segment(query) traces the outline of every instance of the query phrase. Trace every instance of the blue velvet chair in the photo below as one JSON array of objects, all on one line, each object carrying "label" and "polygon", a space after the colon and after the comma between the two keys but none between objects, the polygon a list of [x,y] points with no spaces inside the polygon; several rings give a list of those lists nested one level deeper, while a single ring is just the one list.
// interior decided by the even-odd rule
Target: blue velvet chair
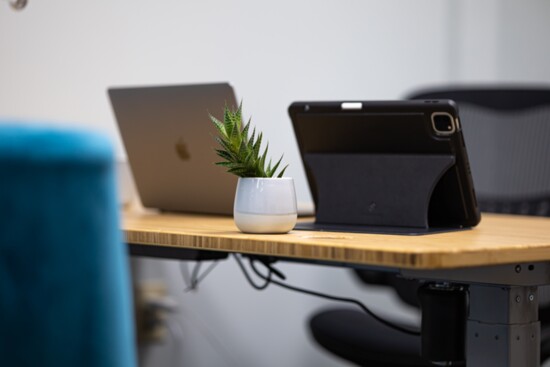
[{"label": "blue velvet chair", "polygon": [[121,237],[115,188],[113,157],[111,146],[106,139],[96,134],[5,122],[0,124],[0,366],[78,367],[95,366],[136,366],[136,359],[131,294],[127,253]]}]

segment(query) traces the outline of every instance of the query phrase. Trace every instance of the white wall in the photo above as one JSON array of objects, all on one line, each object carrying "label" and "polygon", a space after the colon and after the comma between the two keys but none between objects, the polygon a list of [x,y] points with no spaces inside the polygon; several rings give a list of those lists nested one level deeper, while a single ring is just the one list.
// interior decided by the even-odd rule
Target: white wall
[{"label": "white wall", "polygon": [[[65,0],[32,1],[22,13],[12,12],[4,1],[0,3],[0,117],[41,119],[99,129],[113,137],[119,158],[126,158],[105,93],[107,86],[230,81],[244,102],[245,111],[269,140],[272,154],[278,157],[283,151],[290,166],[287,174],[296,178],[298,200],[311,200],[286,111],[288,104],[297,99],[382,99],[397,98],[418,87],[431,84],[494,81],[519,82],[523,81],[550,82],[550,53],[548,45],[550,3],[545,0],[515,1],[431,0],[399,1],[308,0],[267,2],[247,0],[223,1]],[[174,332],[182,328],[181,345],[173,342],[143,349],[144,366],[169,366],[179,364],[190,366],[293,366],[344,365],[320,351],[308,339],[304,320],[315,310],[331,303],[277,289],[258,293],[249,288],[233,260],[221,263],[207,279],[198,292],[183,294],[179,266],[175,261],[138,260],[140,279],[161,278],[167,281],[173,296],[181,306]],[[292,264],[281,264],[291,283],[346,296],[358,296],[381,313],[395,313],[393,295],[360,287],[345,269]],[[414,311],[402,316],[414,320]]]},{"label": "white wall", "polygon": [[450,80],[463,83],[497,82],[509,84],[533,83],[547,86],[550,81],[550,43],[546,41],[550,31],[550,2],[543,0],[516,1],[512,0],[490,0],[480,1],[470,0],[458,1],[454,0],[449,3],[450,23],[450,40],[449,44]]},{"label": "white wall", "polygon": [[245,111],[268,138],[273,156],[283,153],[290,164],[288,174],[296,178],[299,200],[310,200],[286,108],[296,99],[396,98],[405,90],[419,84],[444,81],[448,75],[447,66],[445,5],[436,1],[399,2],[327,1],[281,1],[267,3],[249,0],[226,2],[214,0],[198,1],[128,1],[68,1],[30,1],[27,9],[20,13],[10,11],[5,3],[0,14],[0,49],[2,53],[0,76],[0,115],[26,117],[71,122],[100,129],[115,137],[119,156],[125,157],[105,92],[107,86],[220,81],[228,80],[235,86],[238,98],[244,100]]}]

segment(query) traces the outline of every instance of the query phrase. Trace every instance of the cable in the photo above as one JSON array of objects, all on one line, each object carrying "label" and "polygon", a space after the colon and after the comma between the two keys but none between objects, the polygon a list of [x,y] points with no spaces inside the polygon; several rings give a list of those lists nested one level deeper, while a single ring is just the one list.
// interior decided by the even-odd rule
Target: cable
[{"label": "cable", "polygon": [[[369,315],[379,322],[391,328],[410,335],[420,336],[420,332],[403,327],[380,317],[374,313],[362,303],[355,299],[334,296],[314,291],[293,286],[271,279],[271,276],[268,277],[258,271],[254,264],[257,259],[251,257],[251,261],[250,264],[252,269],[257,276],[265,280],[266,284],[264,288],[271,283],[290,290],[299,292],[318,297],[336,301],[351,303],[356,305],[359,307]],[[244,267],[240,262],[236,255],[235,256],[245,276],[249,281],[252,284],[251,278],[249,276]],[[272,274],[270,270],[269,275]]]},{"label": "cable", "polygon": [[256,285],[248,273],[241,260],[238,255],[239,254],[232,253],[233,257],[234,257],[250,285],[254,288],[258,290],[262,290],[266,289],[271,282],[271,271],[269,272],[267,277],[265,279],[264,277],[265,283],[261,285]]},{"label": "cable", "polygon": [[269,262],[261,258],[257,258],[250,255],[249,260],[250,266],[253,267],[253,261],[259,261],[269,270],[269,274],[268,275],[271,281],[271,274],[273,274],[280,278],[282,280],[286,280],[286,276],[281,272],[277,269],[272,266]]}]

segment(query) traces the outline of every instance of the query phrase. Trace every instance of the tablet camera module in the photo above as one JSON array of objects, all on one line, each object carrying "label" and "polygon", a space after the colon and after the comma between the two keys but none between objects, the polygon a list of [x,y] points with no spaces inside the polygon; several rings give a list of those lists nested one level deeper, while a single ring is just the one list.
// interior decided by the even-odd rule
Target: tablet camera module
[{"label": "tablet camera module", "polygon": [[454,133],[456,128],[455,127],[454,120],[452,116],[448,113],[442,112],[436,112],[431,115],[432,122],[432,126],[434,130],[437,135],[450,135]]}]

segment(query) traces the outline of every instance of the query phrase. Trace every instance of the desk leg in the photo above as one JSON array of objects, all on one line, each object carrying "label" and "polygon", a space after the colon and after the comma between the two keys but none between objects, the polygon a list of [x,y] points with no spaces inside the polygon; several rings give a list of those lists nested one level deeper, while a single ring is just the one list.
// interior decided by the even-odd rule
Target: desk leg
[{"label": "desk leg", "polygon": [[538,319],[538,299],[536,286],[507,286],[469,285],[469,311],[466,336],[466,358],[468,367],[540,367],[540,323]]}]

